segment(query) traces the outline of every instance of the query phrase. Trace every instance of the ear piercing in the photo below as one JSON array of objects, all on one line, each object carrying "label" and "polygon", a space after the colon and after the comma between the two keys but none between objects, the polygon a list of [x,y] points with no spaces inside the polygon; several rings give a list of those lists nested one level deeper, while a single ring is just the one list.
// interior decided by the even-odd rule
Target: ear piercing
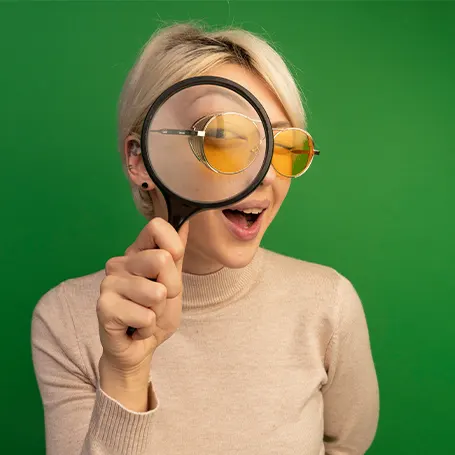
[{"label": "ear piercing", "polygon": [[[129,147],[129,154],[131,155],[138,156],[141,154],[141,150],[139,142],[135,140],[134,140],[130,142]],[[144,189],[147,189],[149,186],[147,182],[143,182],[140,186]],[[130,172],[133,168],[133,165],[129,164],[127,167]]]}]

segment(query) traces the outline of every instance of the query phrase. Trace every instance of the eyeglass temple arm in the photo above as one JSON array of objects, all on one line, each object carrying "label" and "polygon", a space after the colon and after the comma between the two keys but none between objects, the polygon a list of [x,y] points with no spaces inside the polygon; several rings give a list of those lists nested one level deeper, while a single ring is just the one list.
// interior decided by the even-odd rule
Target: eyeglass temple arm
[{"label": "eyeglass temple arm", "polygon": [[149,130],[150,133],[157,133],[169,135],[173,135],[192,136],[197,136],[204,137],[205,135],[205,131],[193,130],[188,130],[168,129],[161,129],[157,130]]},{"label": "eyeglass temple arm", "polygon": [[[151,130],[148,132],[154,133],[158,133],[163,134],[170,135],[195,136],[204,137],[205,135],[205,131],[197,130],[188,130],[168,129],[161,129],[157,130]],[[315,155],[320,155],[320,151],[315,149],[314,152]]]}]

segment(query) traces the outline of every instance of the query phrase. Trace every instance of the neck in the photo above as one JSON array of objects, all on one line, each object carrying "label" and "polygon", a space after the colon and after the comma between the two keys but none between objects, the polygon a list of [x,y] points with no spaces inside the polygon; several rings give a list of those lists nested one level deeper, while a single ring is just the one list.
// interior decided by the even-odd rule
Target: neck
[{"label": "neck", "polygon": [[193,266],[194,256],[187,255],[188,249],[185,255],[184,267],[186,267],[182,276],[183,282],[183,309],[187,311],[190,310],[211,310],[230,303],[237,300],[251,289],[257,281],[258,275],[260,272],[262,260],[262,250],[259,250],[251,262],[244,267],[234,269],[227,267],[223,267],[220,263],[216,269],[216,264],[206,262],[195,267]]},{"label": "neck", "polygon": [[208,257],[199,251],[195,251],[188,246],[185,253],[183,264],[183,272],[186,273],[196,275],[207,275],[212,274],[222,269],[223,265],[217,261],[213,259]]}]

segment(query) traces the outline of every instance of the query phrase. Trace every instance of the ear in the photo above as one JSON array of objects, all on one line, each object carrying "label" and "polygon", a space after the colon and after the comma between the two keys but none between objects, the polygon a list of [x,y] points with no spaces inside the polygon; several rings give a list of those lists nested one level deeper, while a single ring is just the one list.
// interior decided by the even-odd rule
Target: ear
[{"label": "ear", "polygon": [[129,178],[135,184],[140,187],[146,182],[148,186],[147,189],[150,190],[154,189],[155,185],[151,179],[145,167],[142,156],[141,150],[140,139],[137,134],[129,134],[124,141],[124,148],[125,160]]}]

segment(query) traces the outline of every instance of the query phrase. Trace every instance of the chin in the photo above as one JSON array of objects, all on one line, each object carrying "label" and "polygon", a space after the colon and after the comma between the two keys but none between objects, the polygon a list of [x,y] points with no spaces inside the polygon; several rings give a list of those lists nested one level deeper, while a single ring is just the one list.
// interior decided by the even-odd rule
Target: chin
[{"label": "chin", "polygon": [[230,246],[222,251],[217,251],[218,261],[220,263],[225,267],[233,269],[243,268],[247,266],[253,259],[260,245],[260,241],[256,239],[254,242],[250,242],[234,246]]},{"label": "chin", "polygon": [[191,260],[187,262],[191,264],[191,268],[202,270],[215,270],[221,267],[225,267],[233,269],[245,268],[253,259],[260,246],[261,241],[266,229],[270,223],[269,217],[266,217],[257,235],[249,240],[242,239],[237,237],[231,232],[221,211],[208,211],[194,216],[190,223],[189,238],[189,243],[186,251],[191,250]]}]

